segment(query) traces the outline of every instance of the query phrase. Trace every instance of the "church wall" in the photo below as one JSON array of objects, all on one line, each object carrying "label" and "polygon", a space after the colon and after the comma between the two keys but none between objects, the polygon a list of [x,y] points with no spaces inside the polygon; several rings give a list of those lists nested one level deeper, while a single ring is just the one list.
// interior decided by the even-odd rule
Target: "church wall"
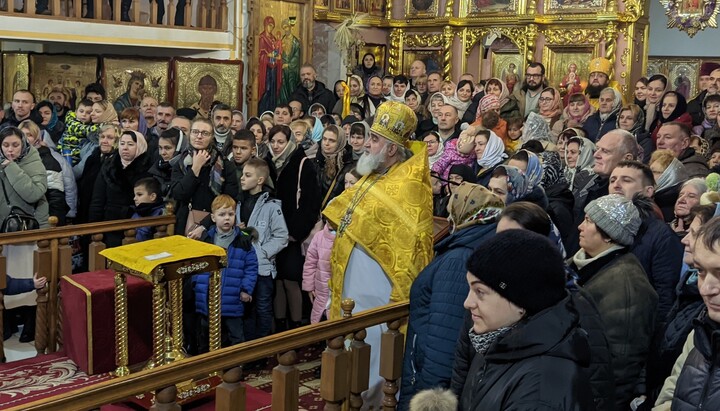
[{"label": "church wall", "polygon": [[720,44],[717,40],[720,35],[719,29],[708,28],[699,32],[691,39],[686,33],[674,28],[667,28],[667,17],[665,14],[665,10],[658,0],[650,1],[650,27],[649,56],[706,57],[715,57],[720,56]]}]

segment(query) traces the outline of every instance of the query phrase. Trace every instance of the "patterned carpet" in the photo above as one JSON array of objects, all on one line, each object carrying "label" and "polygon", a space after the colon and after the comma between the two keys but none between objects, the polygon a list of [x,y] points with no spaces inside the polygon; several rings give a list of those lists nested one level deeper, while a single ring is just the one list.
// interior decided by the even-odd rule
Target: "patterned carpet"
[{"label": "patterned carpet", "polygon": [[60,353],[56,353],[0,365],[0,409],[16,406],[67,392],[100,382],[111,378],[109,374],[94,375],[90,376],[79,370],[75,363]]}]

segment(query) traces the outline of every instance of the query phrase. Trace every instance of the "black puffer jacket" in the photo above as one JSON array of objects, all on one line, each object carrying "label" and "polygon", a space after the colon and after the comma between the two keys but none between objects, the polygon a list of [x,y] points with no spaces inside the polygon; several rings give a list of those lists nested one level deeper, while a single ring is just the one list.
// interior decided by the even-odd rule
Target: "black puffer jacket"
[{"label": "black puffer jacket", "polygon": [[587,369],[590,361],[590,349],[587,333],[578,326],[578,314],[569,296],[558,304],[522,321],[510,332],[493,343],[485,355],[476,354],[470,365],[460,399],[460,410],[594,410]]},{"label": "black puffer jacket", "polygon": [[575,199],[572,193],[569,189],[568,183],[559,183],[545,188],[545,193],[548,200],[548,207],[546,210],[551,219],[558,229],[561,235],[563,244],[567,250],[570,239],[577,230],[577,226],[574,223],[574,219],[573,212]]},{"label": "black puffer jacket", "polygon": [[720,367],[718,363],[720,348],[720,325],[711,320],[705,311],[699,319],[695,321],[694,334],[694,348],[688,355],[677,381],[672,404],[672,410],[682,411],[697,410],[720,410]]},{"label": "black puffer jacket", "polygon": [[667,325],[656,338],[657,342],[653,348],[648,359],[647,372],[647,389],[648,403],[654,403],[665,380],[671,373],[673,365],[681,353],[684,344],[693,327],[693,321],[703,310],[705,306],[702,298],[699,293],[697,282],[697,272],[693,270],[688,270],[683,277],[677,288],[677,298],[673,307],[668,315]]}]

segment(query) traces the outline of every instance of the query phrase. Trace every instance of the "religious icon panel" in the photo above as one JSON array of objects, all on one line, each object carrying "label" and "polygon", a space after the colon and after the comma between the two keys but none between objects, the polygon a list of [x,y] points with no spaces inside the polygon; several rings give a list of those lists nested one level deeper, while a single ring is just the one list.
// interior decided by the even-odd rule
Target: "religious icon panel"
[{"label": "religious icon panel", "polygon": [[213,101],[220,101],[234,108],[242,107],[242,85],[243,65],[242,61],[233,61],[206,59],[176,59],[175,64],[175,107],[189,107],[197,111],[198,115],[207,118]]},{"label": "religious icon panel", "polygon": [[70,96],[70,101],[74,101],[81,97],[85,86],[97,80],[98,60],[97,56],[81,56],[62,54],[63,55],[30,54],[29,66],[30,76],[30,89],[35,95],[38,100],[45,99],[51,90],[55,87],[63,87]]},{"label": "religious icon panel", "polygon": [[107,92],[107,99],[118,108],[136,107],[140,104],[140,100],[146,95],[153,97],[159,102],[167,101],[168,94],[169,60],[143,59],[132,59],[117,57],[103,57],[103,83]]}]

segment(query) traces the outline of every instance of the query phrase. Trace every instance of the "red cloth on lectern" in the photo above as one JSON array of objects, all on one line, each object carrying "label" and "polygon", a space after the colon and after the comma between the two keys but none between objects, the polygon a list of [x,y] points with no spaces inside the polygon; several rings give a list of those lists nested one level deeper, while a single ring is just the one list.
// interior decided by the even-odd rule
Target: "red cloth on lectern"
[{"label": "red cloth on lectern", "polygon": [[[111,269],[93,272],[78,274],[62,278],[60,284],[62,295],[63,319],[63,345],[68,357],[78,364],[78,368],[90,375],[114,371],[116,367],[115,358],[114,273]],[[152,284],[139,278],[127,274],[129,365],[137,364],[148,360],[152,353]]]}]

